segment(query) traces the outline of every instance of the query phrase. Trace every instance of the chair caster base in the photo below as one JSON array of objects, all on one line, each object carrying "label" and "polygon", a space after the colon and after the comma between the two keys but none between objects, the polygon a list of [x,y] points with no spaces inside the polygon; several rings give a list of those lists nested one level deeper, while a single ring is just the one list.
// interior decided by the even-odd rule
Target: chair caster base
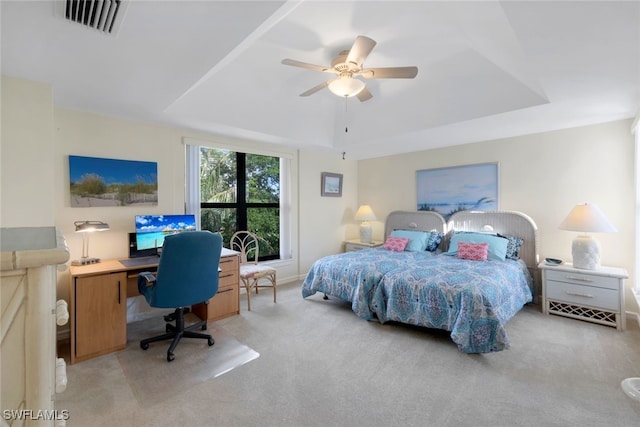
[{"label": "chair caster base", "polygon": [[213,338],[210,338],[206,341],[208,341],[208,344],[209,346],[213,346],[215,344],[215,340]]},{"label": "chair caster base", "polygon": [[175,358],[174,354],[168,352],[167,355],[167,361],[170,362],[174,360]]}]

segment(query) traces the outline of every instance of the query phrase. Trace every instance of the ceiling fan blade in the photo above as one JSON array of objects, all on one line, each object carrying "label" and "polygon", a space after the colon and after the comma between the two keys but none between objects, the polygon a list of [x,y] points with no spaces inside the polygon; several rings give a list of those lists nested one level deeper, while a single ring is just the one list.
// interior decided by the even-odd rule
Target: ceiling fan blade
[{"label": "ceiling fan blade", "polygon": [[372,39],[365,36],[359,35],[356,39],[347,57],[346,62],[349,62],[357,64],[361,66],[366,58],[375,46],[376,42]]},{"label": "ceiling fan blade", "polygon": [[365,87],[356,95],[358,99],[362,102],[364,102],[372,98],[373,96],[367,88]]},{"label": "ceiling fan blade", "polygon": [[360,75],[366,78],[414,78],[418,72],[418,68],[414,66],[408,67],[395,67],[375,68],[371,68],[363,70],[356,75]]},{"label": "ceiling fan blade", "polygon": [[330,67],[316,65],[290,59],[283,59],[281,62],[282,64],[287,65],[294,66],[306,69],[323,72],[334,72],[332,68]]},{"label": "ceiling fan blade", "polygon": [[328,84],[334,80],[333,78],[322,83],[317,85],[310,89],[300,94],[301,97],[304,97],[309,96],[323,89],[328,86]]}]

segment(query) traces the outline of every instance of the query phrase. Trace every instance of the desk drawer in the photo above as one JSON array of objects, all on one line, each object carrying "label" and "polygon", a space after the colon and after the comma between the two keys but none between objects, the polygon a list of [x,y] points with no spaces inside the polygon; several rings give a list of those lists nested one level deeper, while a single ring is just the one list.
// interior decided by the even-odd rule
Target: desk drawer
[{"label": "desk drawer", "polygon": [[239,314],[239,290],[237,286],[233,287],[219,288],[218,292],[209,302],[207,309],[209,321],[224,318],[233,315]]},{"label": "desk drawer", "polygon": [[238,256],[229,256],[227,257],[222,257],[220,260],[219,266],[221,270],[222,273],[227,272],[233,271],[237,271],[239,267],[238,268],[239,265]]},{"label": "desk drawer", "polygon": [[239,278],[237,271],[229,272],[223,271],[219,273],[219,289],[230,287],[237,287]]},{"label": "desk drawer", "polygon": [[620,312],[619,299],[619,294],[617,290],[613,290],[601,288],[554,281],[547,281],[546,298],[550,300],[565,302],[585,306],[610,310],[614,312]]},{"label": "desk drawer", "polygon": [[547,280],[551,280],[595,287],[605,288],[617,290],[619,289],[619,279],[613,277],[599,276],[591,274],[586,274],[574,272],[548,270],[545,272]]},{"label": "desk drawer", "polygon": [[220,267],[219,280],[219,288],[232,287],[237,287],[239,279],[239,256],[229,256],[227,257],[221,257],[219,267]]}]

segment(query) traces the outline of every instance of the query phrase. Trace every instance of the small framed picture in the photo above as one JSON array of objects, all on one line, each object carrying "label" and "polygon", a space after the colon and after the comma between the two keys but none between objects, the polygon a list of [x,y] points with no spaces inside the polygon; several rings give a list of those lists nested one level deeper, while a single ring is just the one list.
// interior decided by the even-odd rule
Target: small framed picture
[{"label": "small framed picture", "polygon": [[343,175],[341,174],[325,172],[321,172],[321,197],[341,197],[342,191]]}]

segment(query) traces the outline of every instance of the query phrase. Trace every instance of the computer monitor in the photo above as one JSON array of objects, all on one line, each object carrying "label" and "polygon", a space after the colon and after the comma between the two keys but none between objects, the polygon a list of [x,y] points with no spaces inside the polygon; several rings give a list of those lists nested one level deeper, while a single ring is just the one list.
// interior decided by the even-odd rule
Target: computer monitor
[{"label": "computer monitor", "polygon": [[136,245],[138,251],[150,249],[157,249],[162,247],[164,239],[167,235],[175,234],[180,232],[196,230],[196,223],[194,214],[183,214],[181,215],[136,215],[135,220]]}]

